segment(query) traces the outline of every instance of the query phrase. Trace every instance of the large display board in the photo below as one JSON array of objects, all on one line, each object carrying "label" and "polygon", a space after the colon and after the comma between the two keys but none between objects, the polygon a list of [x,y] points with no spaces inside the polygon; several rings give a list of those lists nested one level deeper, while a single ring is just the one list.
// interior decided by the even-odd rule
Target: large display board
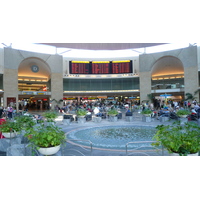
[{"label": "large display board", "polygon": [[73,74],[90,74],[90,62],[88,61],[70,61],[70,73]]},{"label": "large display board", "polygon": [[132,61],[130,60],[123,60],[119,61],[70,61],[69,64],[69,70],[70,74],[117,74],[128,73],[132,73]]},{"label": "large display board", "polygon": [[126,73],[132,73],[132,64],[130,60],[125,60],[127,61],[112,61],[112,72],[113,74]]},{"label": "large display board", "polygon": [[92,74],[109,74],[110,72],[110,61],[93,61],[92,64]]}]

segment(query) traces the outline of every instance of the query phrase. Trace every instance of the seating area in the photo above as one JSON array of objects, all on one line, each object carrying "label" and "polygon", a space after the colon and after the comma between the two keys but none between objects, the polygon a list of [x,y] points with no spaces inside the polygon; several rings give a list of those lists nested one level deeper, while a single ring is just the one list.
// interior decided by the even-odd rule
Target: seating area
[{"label": "seating area", "polygon": [[[169,124],[174,122],[167,117],[163,117],[158,120],[151,117],[146,117],[136,111],[134,112],[126,113],[124,109],[122,112],[115,116],[110,116],[105,113],[100,117],[95,116],[94,114],[88,115],[82,118],[78,118],[75,114],[69,114],[59,115],[55,120],[55,125],[59,127],[64,131],[67,132],[71,130],[76,129],[80,127],[90,127],[103,126],[101,127],[107,126],[126,125],[156,126],[162,124]],[[17,137],[13,138],[6,138],[0,139],[0,156],[30,156],[34,155],[37,156],[41,156],[41,155],[36,148],[31,148],[29,147],[27,138],[23,137],[24,133],[23,130]],[[97,150],[99,151],[94,150],[92,155],[115,155],[118,153],[112,151],[109,153],[106,151]],[[67,149],[69,149],[69,145],[67,148],[65,145],[59,150],[60,151],[53,156],[69,155]],[[76,149],[74,150],[80,151],[76,145],[70,144],[71,148]],[[120,155],[127,155],[124,153],[120,153]],[[143,123],[147,121],[149,123]],[[37,123],[36,126],[40,126]]]}]

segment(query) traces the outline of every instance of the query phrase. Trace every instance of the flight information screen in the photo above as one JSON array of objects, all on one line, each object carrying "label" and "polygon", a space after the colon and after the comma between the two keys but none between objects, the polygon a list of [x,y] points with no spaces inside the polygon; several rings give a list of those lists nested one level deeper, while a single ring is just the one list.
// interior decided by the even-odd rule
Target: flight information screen
[{"label": "flight information screen", "polygon": [[112,70],[112,73],[115,74],[128,73],[132,73],[132,63],[129,59],[128,61],[112,61],[112,68],[111,66]]},{"label": "flight information screen", "polygon": [[90,63],[89,61],[85,61],[84,63],[84,61],[80,62],[81,61],[77,62],[79,61],[71,61],[70,66],[70,73],[73,74],[90,74]]},{"label": "flight information screen", "polygon": [[110,62],[108,61],[103,61],[105,62],[101,61],[103,62],[94,61],[93,63],[92,61],[92,74],[109,74],[110,72]]},{"label": "flight information screen", "polygon": [[130,60],[124,60],[120,61],[71,61],[69,62],[69,66],[70,74],[117,74],[128,73],[132,73],[132,61]]}]

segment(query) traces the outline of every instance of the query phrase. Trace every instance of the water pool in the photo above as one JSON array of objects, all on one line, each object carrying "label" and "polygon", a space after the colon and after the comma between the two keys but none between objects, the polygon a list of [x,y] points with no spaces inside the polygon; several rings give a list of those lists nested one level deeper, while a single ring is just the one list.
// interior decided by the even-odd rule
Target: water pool
[{"label": "water pool", "polygon": [[[157,130],[153,127],[135,126],[109,126],[105,127],[95,127],[84,129],[72,131],[67,134],[67,139],[72,140],[88,140],[92,142],[93,146],[93,147],[107,149],[125,149],[126,145],[128,142],[143,141],[152,141],[152,138],[156,131]],[[85,141],[75,141],[75,143],[86,146],[89,146],[89,143]],[[137,147],[138,144],[131,144],[131,147]]]}]

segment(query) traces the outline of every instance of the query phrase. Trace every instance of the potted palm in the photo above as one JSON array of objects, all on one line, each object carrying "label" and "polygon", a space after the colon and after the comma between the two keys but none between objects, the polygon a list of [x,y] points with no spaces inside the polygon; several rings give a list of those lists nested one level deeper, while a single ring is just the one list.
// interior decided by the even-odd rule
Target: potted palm
[{"label": "potted palm", "polygon": [[168,152],[172,154],[173,155],[187,156],[188,155],[197,155],[200,150],[200,128],[196,123],[192,122],[186,123],[182,125],[181,126],[180,122],[176,122],[171,125],[159,125],[156,127],[157,131],[152,140],[156,140],[156,142],[151,144],[154,146],[158,146],[161,145],[168,150]]},{"label": "potted palm", "polygon": [[41,125],[36,127],[32,127],[25,135],[25,137],[27,137],[30,142],[30,144],[33,144],[42,155],[52,155],[57,153],[60,149],[61,144],[65,142],[66,137],[65,136],[65,132],[60,129],[59,127],[51,125],[45,127],[45,126],[41,124]]}]

